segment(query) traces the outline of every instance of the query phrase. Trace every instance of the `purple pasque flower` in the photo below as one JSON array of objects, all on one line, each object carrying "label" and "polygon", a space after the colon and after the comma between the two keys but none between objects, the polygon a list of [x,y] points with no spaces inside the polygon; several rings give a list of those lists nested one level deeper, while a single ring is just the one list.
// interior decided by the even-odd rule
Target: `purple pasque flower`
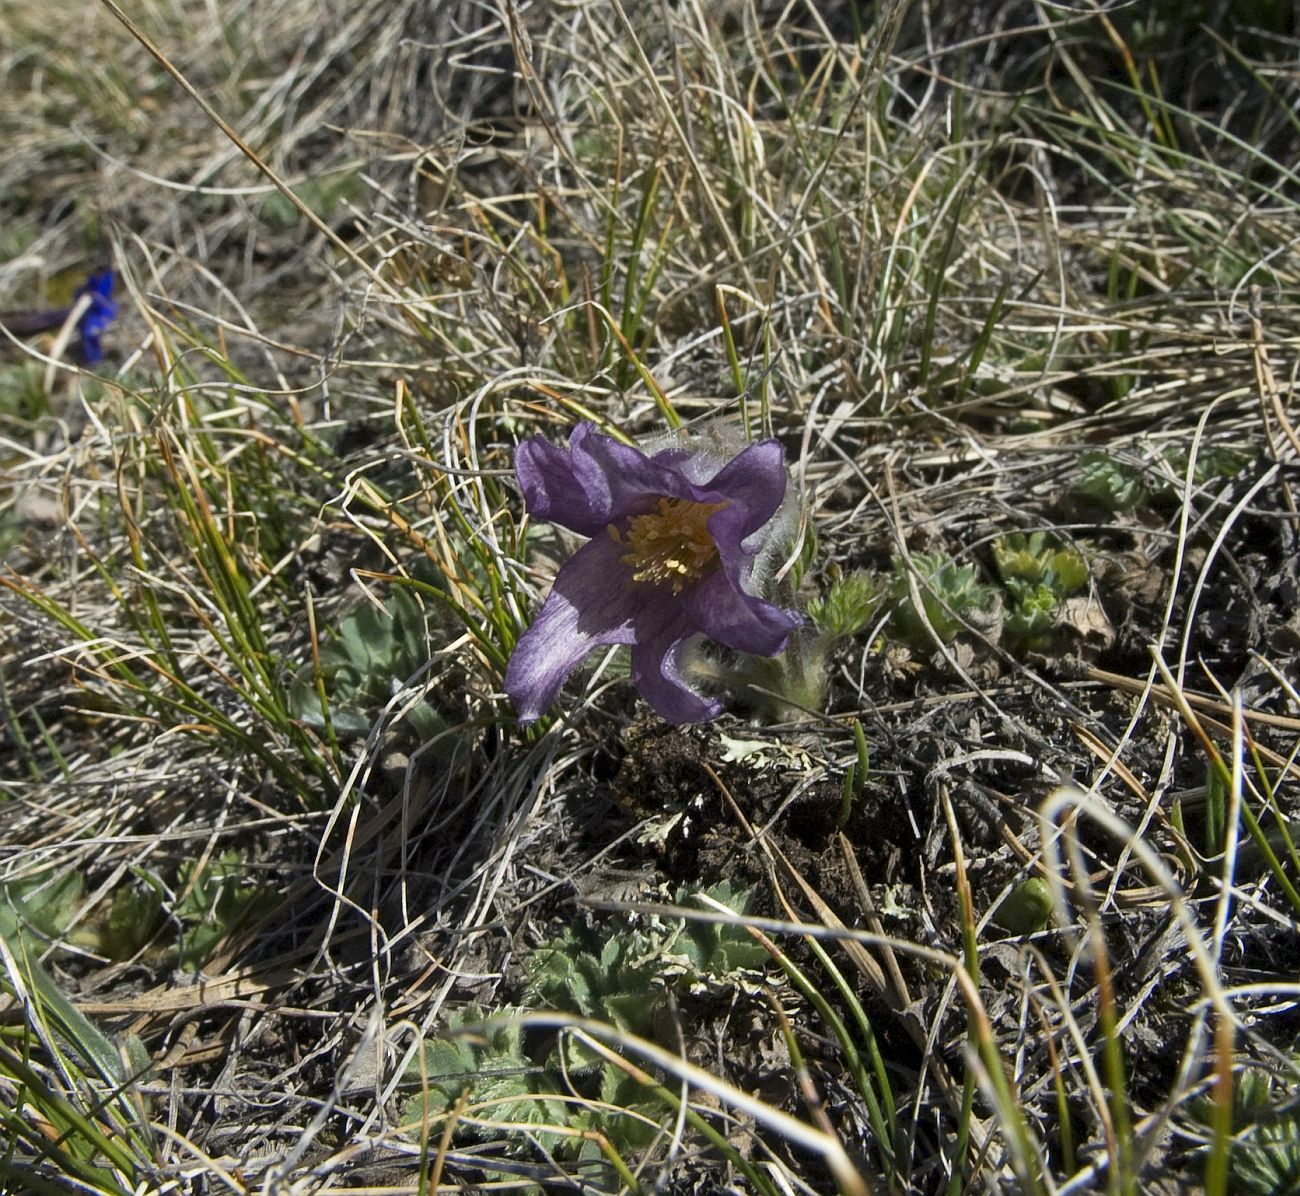
[{"label": "purple pasque flower", "polygon": [[722,705],[694,691],[682,675],[682,649],[691,637],[702,634],[734,650],[768,656],[780,652],[800,618],[753,593],[755,567],[773,540],[787,485],[783,448],[774,438],[749,445],[728,461],[679,445],[649,455],[601,433],[589,422],[575,427],[566,450],[536,436],[518,445],[514,468],[530,514],[591,538],[560,568],[553,589],[509,659],[504,686],[524,722],[535,720],[555,699],[564,681],[595,647],[622,643],[631,646],[631,678],[660,716],[679,725],[716,717]]}]

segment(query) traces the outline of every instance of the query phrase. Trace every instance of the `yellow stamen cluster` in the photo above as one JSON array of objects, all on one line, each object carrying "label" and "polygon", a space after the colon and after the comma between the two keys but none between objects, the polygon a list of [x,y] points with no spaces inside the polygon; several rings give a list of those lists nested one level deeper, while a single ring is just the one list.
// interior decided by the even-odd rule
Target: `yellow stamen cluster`
[{"label": "yellow stamen cluster", "polygon": [[630,549],[620,560],[633,568],[634,581],[657,586],[670,585],[674,593],[679,593],[688,585],[698,581],[711,571],[718,558],[718,548],[707,527],[707,521],[715,513],[725,507],[726,503],[706,504],[684,499],[660,498],[656,511],[630,518],[623,533],[612,523],[607,529],[612,539]]}]

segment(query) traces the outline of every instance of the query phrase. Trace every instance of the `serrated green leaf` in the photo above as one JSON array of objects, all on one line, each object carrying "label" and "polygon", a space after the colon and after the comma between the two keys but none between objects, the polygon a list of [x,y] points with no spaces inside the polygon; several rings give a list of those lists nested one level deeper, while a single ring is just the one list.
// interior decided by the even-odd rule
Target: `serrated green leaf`
[{"label": "serrated green leaf", "polygon": [[944,644],[953,640],[973,615],[991,609],[995,591],[981,581],[974,565],[960,565],[947,557],[917,553],[911,560],[917,575],[917,586],[924,614],[924,620],[913,602],[906,563],[896,561],[888,592],[888,600],[892,615],[890,629],[895,636],[918,650],[929,650],[932,646],[926,622]]},{"label": "serrated green leaf", "polygon": [[997,537],[992,543],[992,550],[999,574],[1005,582],[1019,580],[1034,584],[1041,582],[1044,574],[1045,538],[1042,532],[1027,534],[1016,532]]},{"label": "serrated green leaf", "polygon": [[875,575],[865,571],[854,571],[845,575],[833,584],[824,598],[816,599],[809,603],[808,610],[809,617],[821,635],[831,639],[845,639],[866,631],[879,614],[884,594],[880,584]]},{"label": "serrated green leaf", "polygon": [[[481,1011],[472,1005],[451,1020],[447,1037],[425,1041],[420,1056],[408,1066],[405,1079],[420,1082],[422,1090],[406,1103],[402,1121],[410,1126],[443,1115],[467,1093],[474,1117],[487,1121],[534,1125],[564,1125],[565,1104],[551,1095],[558,1091],[556,1078],[524,1053],[520,1026],[507,1015],[490,1020],[472,1033],[456,1034],[458,1028],[481,1020]],[[473,1138],[489,1131],[467,1125],[464,1130]]]},{"label": "serrated green leaf", "polygon": [[605,1108],[591,1108],[584,1110],[577,1123],[583,1127],[601,1132],[623,1149],[645,1149],[660,1131],[660,1124],[666,1111],[660,1101],[647,1091],[646,1087],[616,1065],[606,1064],[601,1073],[600,1099]]},{"label": "serrated green leaf", "polygon": [[[698,975],[722,979],[740,970],[758,970],[766,966],[770,958],[767,952],[743,927],[719,923],[688,921],[682,934],[674,945],[674,951],[687,957]],[[683,890],[678,894],[678,905],[689,906],[700,904],[692,899],[698,894],[703,894],[741,915],[749,911],[753,895],[752,888],[733,889],[729,882],[724,881],[705,889]]]},{"label": "serrated green leaf", "polygon": [[1141,473],[1133,467],[1099,451],[1090,451],[1081,455],[1078,473],[1071,488],[1075,496],[1117,513],[1131,511],[1146,500],[1148,492]]},{"label": "serrated green leaf", "polygon": [[[1294,1069],[1283,1083],[1259,1068],[1246,1068],[1236,1076],[1233,1093],[1232,1125],[1233,1137],[1229,1144],[1229,1191],[1247,1196],[1293,1196],[1300,1188],[1300,1113],[1296,1109],[1300,1088]],[[1213,1105],[1209,1097],[1201,1097],[1189,1104],[1191,1115],[1207,1127],[1212,1123]]]},{"label": "serrated green leaf", "polygon": [[606,941],[601,948],[599,958],[600,968],[604,974],[611,975],[616,971],[626,951],[626,941],[618,936],[613,936]]},{"label": "serrated green leaf", "polygon": [[1005,583],[1010,600],[1003,626],[1004,634],[1012,646],[1019,647],[1042,647],[1050,642],[1061,603],[1061,597],[1046,584],[1035,584],[1013,578]]}]

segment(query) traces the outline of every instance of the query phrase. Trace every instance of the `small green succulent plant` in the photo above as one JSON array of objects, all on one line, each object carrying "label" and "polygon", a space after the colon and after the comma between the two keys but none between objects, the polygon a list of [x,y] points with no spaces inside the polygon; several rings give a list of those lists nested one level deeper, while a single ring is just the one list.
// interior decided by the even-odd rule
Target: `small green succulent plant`
[{"label": "small green succulent plant", "polygon": [[1003,632],[1008,647],[1013,650],[1044,649],[1051,645],[1064,601],[1085,587],[1089,578],[1088,564],[1077,550],[1059,545],[1054,538],[1043,532],[1017,533],[1002,536],[993,541],[992,551],[1007,598]]},{"label": "small green succulent plant", "polygon": [[[962,564],[941,554],[914,554],[911,559],[911,571],[903,561],[896,561],[886,591],[886,599],[892,612],[890,633],[914,649],[923,652],[932,649],[931,631],[944,644],[952,642],[968,623],[991,610],[995,600],[995,589],[979,580],[979,569],[973,564]],[[916,604],[908,572],[915,572],[916,593],[920,596],[920,607]]]}]

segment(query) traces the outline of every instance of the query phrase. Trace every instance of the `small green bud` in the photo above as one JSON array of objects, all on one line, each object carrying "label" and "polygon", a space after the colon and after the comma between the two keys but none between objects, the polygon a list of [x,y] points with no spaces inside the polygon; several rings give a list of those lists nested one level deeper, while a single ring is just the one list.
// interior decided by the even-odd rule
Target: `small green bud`
[{"label": "small green bud", "polygon": [[1029,934],[1042,929],[1048,923],[1053,907],[1051,888],[1046,881],[1038,877],[1031,877],[1020,884],[1000,903],[993,915],[994,923],[1009,933],[1017,935]]}]

